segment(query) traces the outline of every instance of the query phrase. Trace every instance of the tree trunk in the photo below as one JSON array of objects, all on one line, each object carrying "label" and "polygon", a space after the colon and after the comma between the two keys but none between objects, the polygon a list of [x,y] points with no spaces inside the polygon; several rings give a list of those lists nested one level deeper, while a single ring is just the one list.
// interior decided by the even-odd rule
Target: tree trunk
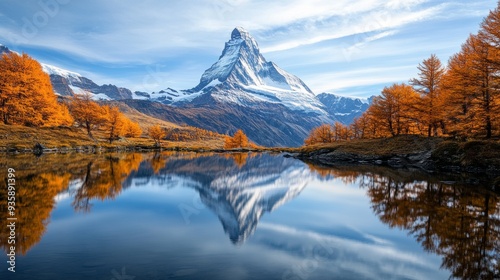
[{"label": "tree trunk", "polygon": [[86,123],[86,128],[88,135],[90,138],[94,139],[94,138],[91,132],[91,127],[90,123]]}]

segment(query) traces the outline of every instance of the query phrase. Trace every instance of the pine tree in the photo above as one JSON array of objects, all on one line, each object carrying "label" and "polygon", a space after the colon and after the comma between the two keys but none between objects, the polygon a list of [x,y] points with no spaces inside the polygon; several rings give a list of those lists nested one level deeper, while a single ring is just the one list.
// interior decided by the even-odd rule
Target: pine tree
[{"label": "pine tree", "polygon": [[440,93],[441,84],[441,80],[445,72],[440,60],[433,53],[430,58],[426,59],[418,66],[419,74],[419,78],[410,79],[410,84],[414,86],[415,90],[421,95],[421,102],[419,103],[417,108],[421,114],[421,120],[428,126],[428,136],[437,136],[438,132],[438,128],[442,123],[442,101]]}]

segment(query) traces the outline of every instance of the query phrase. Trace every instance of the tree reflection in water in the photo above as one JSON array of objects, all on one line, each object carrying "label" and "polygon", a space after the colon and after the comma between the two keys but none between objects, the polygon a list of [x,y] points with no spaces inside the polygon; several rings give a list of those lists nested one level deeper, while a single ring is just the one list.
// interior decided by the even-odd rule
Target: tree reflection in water
[{"label": "tree reflection in water", "polygon": [[82,183],[73,196],[74,200],[72,204],[77,211],[89,212],[91,207],[91,200],[98,199],[102,201],[108,199],[112,199],[118,196],[121,192],[123,187],[123,183],[133,171],[138,171],[139,166],[142,161],[142,154],[125,154],[120,156],[107,156],[103,159],[96,160],[88,162],[83,176],[81,180]]},{"label": "tree reflection in water", "polygon": [[[94,199],[106,200],[116,197],[122,190],[123,182],[132,172],[137,170],[142,160],[142,154],[89,155],[50,155],[34,159],[32,155],[21,155],[15,158],[3,158],[0,162],[0,166],[7,166],[16,170],[16,207],[15,211],[16,223],[16,253],[24,255],[41,240],[50,221],[50,215],[56,204],[56,198],[59,193],[68,190],[69,183],[81,185],[73,195],[74,199],[73,205],[77,211],[89,211],[91,206],[90,201]],[[7,221],[8,216],[7,205],[7,188],[0,188],[0,220]],[[6,252],[10,247],[8,240],[10,229],[4,226],[0,230],[0,245]],[[7,178],[6,174],[0,172],[1,178]],[[7,168],[2,168],[2,172],[6,172]]]},{"label": "tree reflection in water", "polygon": [[478,186],[472,186],[454,181],[443,181],[438,178],[415,172],[370,167],[329,169],[310,165],[310,168],[323,177],[333,177],[341,179],[345,183],[356,183],[362,188],[366,189],[371,201],[373,211],[382,221],[392,227],[403,229],[409,232],[427,251],[438,254],[443,257],[442,267],[452,271],[452,277],[463,279],[500,279],[500,198],[498,194]]}]

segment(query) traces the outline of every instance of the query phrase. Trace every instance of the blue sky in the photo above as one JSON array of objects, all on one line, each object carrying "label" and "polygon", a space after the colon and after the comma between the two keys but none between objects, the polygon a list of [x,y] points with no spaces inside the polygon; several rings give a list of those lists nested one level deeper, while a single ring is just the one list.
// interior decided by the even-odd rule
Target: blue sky
[{"label": "blue sky", "polygon": [[434,53],[445,63],[451,55],[457,52],[470,33],[476,33],[484,16],[498,5],[497,0],[455,1],[420,0],[285,0],[281,1],[221,0],[177,0],[173,1],[85,0],[1,0],[0,5],[0,43],[20,52],[24,51],[40,61],[83,74],[100,84],[110,83],[142,91],[157,91],[164,88],[187,89],[196,86],[202,73],[217,60],[233,28],[241,25],[257,40],[264,56],[289,72],[298,76],[316,93],[331,92],[343,95],[365,97],[380,93],[384,86],[397,82],[405,82],[416,76],[418,63]]}]

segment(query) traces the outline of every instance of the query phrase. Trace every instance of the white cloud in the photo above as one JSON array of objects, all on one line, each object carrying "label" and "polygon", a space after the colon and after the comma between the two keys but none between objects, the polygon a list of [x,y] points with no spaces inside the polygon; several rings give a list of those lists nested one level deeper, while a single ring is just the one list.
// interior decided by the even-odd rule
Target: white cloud
[{"label": "white cloud", "polygon": [[350,36],[357,36],[355,43],[366,41],[368,36],[372,41],[378,38],[370,38],[367,34],[378,31],[383,33],[386,32],[391,32],[379,38],[394,34],[396,30],[386,31],[386,30],[396,28],[409,23],[429,18],[441,11],[439,7],[433,7],[428,9],[413,11],[387,10],[383,9],[369,12],[365,14],[356,14],[339,18],[333,18],[329,20],[327,24],[316,24],[304,27],[304,32],[294,32],[291,37],[276,44],[263,49],[263,52],[281,51],[300,46],[318,43],[324,41]]},{"label": "white cloud", "polygon": [[406,81],[413,77],[416,71],[416,65],[406,65],[404,66],[368,68],[368,67],[348,71],[346,70],[342,70],[327,72],[309,77],[304,78],[309,84],[315,88],[317,93],[326,92],[335,92],[346,88],[368,86],[370,85],[385,84],[389,85],[396,82]]}]

